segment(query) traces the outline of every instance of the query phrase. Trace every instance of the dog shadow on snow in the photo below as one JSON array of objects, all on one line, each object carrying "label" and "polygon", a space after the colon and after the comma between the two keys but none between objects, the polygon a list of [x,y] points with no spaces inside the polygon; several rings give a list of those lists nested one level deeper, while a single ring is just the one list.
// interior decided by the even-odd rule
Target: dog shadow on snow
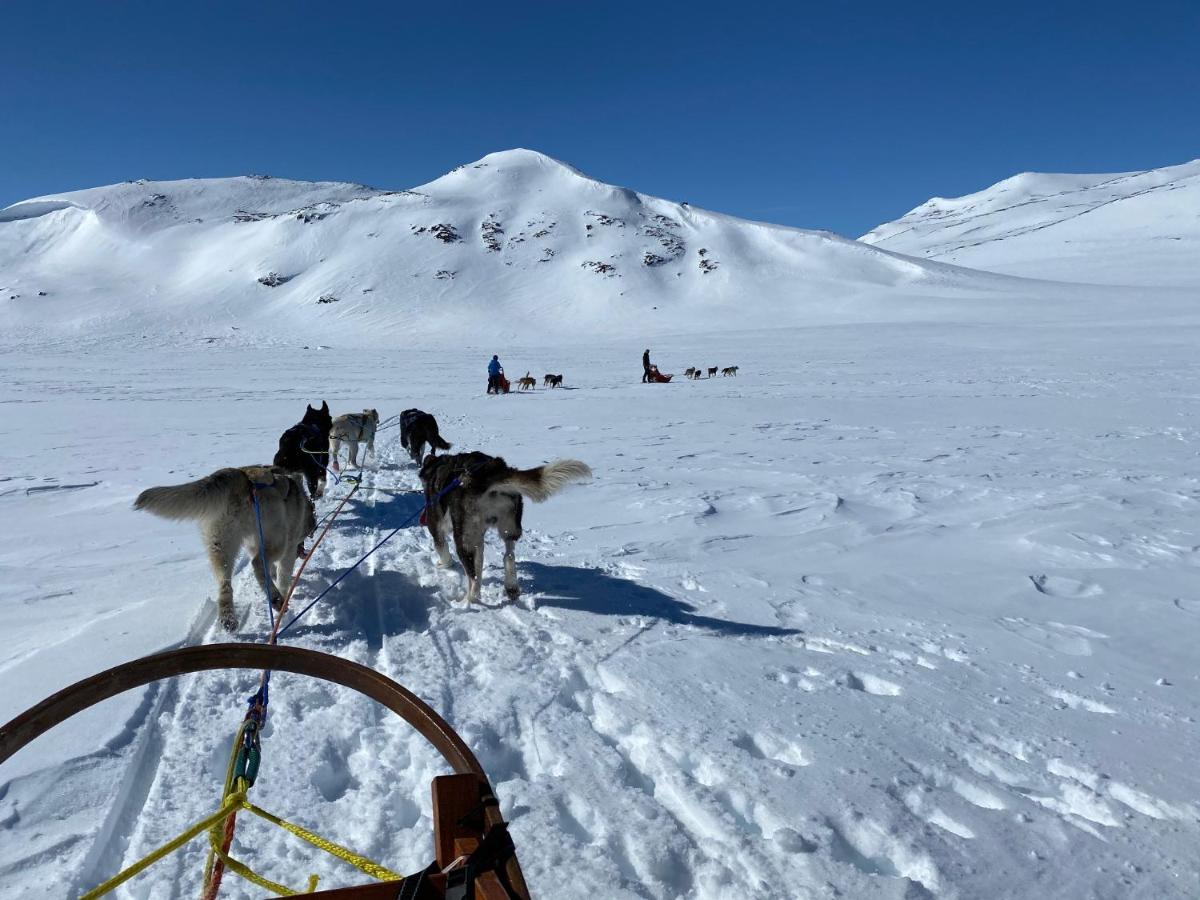
[{"label": "dog shadow on snow", "polygon": [[[319,604],[332,610],[332,620],[318,623],[299,621],[289,634],[326,636],[345,635],[364,640],[372,650],[380,650],[384,638],[408,631],[423,632],[430,624],[431,608],[441,604],[435,587],[423,587],[408,575],[385,568],[373,568],[369,560],[348,574]],[[373,499],[352,497],[330,532],[370,530],[378,535],[364,551],[399,526],[419,527],[417,517],[424,505],[423,495],[418,493],[379,493]],[[293,599],[294,606],[288,617],[302,610],[309,600],[339,577],[345,569],[345,564],[329,567],[310,567],[303,582],[308,589]]]},{"label": "dog shadow on snow", "polygon": [[644,616],[706,629],[728,636],[784,636],[802,634],[800,629],[737,622],[696,614],[694,606],[655,589],[625,579],[614,577],[596,569],[546,565],[534,562],[520,563],[520,571],[533,578],[528,590],[538,593],[537,602],[538,607],[554,607],[612,616]]},{"label": "dog shadow on snow", "polygon": [[415,491],[411,493],[401,492],[377,493],[373,499],[356,496],[351,498],[333,526],[333,531],[350,528],[381,529],[380,540],[391,529],[407,524],[417,527],[419,514],[424,505],[423,493]]},{"label": "dog shadow on snow", "polygon": [[[292,635],[349,636],[353,639],[364,639],[373,652],[381,649],[384,638],[407,632],[422,632],[429,627],[432,609],[443,604],[434,587],[423,587],[405,573],[384,569],[369,572],[364,565],[348,575],[319,603],[333,613],[329,621],[306,624],[303,619],[287,634]],[[342,573],[337,567],[315,571],[312,585],[321,591]],[[315,594],[293,598],[296,613],[301,610]]]}]

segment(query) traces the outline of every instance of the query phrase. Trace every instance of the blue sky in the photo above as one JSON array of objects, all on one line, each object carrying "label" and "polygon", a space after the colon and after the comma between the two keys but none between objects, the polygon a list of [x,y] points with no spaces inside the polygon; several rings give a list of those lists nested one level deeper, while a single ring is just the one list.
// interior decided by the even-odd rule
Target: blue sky
[{"label": "blue sky", "polygon": [[1176,163],[1200,156],[1200,2],[878,3],[505,3],[111,2],[66,3],[12,1],[0,16],[0,206],[30,196],[137,178],[168,179],[258,172],[296,178],[358,181],[389,189],[414,186],[494,150],[524,145],[563,159],[599,179],[741,216],[856,235],[932,197],[965,194],[1020,171],[1119,172]]}]

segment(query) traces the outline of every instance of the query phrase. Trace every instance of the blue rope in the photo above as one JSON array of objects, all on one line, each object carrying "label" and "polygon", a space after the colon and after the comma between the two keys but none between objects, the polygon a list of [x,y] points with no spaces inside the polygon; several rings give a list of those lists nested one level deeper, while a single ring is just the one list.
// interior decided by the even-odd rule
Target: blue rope
[{"label": "blue rope", "polygon": [[252,483],[251,497],[254,508],[259,539],[262,568],[264,579],[264,589],[267,601],[267,609],[271,626],[274,630],[275,620],[271,594],[272,581],[268,567],[264,535],[262,526],[261,513],[257,492],[259,488],[274,487],[272,485]]},{"label": "blue rope", "polygon": [[[288,621],[277,633],[277,637],[282,635],[298,620],[310,610],[327,594],[368,558],[400,531],[407,527],[434,504],[429,503],[417,510],[398,526],[394,529],[323,590],[299,612]],[[434,503],[450,491],[459,486],[460,478],[456,478],[433,498]]]}]

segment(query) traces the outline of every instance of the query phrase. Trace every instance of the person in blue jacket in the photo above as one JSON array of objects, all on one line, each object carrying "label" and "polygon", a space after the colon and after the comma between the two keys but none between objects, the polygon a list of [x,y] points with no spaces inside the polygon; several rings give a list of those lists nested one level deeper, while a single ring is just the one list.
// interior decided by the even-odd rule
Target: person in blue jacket
[{"label": "person in blue jacket", "polygon": [[498,359],[498,355],[494,355],[488,364],[488,383],[487,394],[499,393],[499,377],[504,370]]}]

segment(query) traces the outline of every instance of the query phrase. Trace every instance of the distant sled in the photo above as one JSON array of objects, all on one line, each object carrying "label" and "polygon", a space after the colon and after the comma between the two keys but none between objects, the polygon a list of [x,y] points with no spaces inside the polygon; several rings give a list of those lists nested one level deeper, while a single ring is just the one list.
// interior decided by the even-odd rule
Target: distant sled
[{"label": "distant sled", "polygon": [[648,381],[656,383],[669,383],[673,377],[673,374],[663,374],[656,367],[652,366],[649,373]]}]

